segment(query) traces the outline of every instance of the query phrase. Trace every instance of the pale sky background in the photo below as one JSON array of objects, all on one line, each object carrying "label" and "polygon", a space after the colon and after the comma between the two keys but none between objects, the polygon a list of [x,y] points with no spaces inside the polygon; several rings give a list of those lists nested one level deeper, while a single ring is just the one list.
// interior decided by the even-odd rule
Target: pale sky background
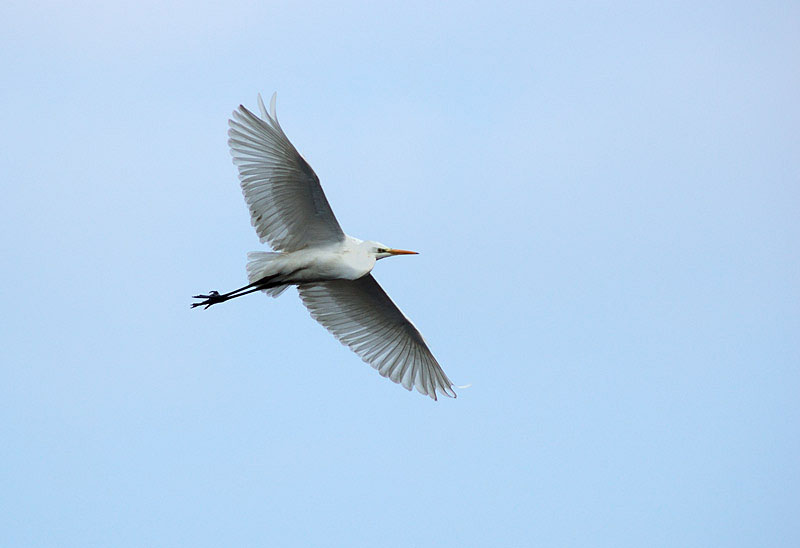
[{"label": "pale sky background", "polygon": [[[800,546],[800,6],[796,2],[463,4],[432,8],[431,2],[359,3],[28,2],[5,0],[0,8],[0,247],[3,263],[0,285],[0,546],[598,546],[619,547]],[[226,144],[227,118],[239,102],[255,109],[257,92],[276,92],[283,129],[316,171],[346,232],[421,252],[421,256],[381,260],[374,275],[422,331],[450,377],[464,388],[457,399],[434,402],[382,378],[313,321],[292,290],[275,301],[258,294],[204,311],[190,310],[191,294],[244,285],[246,251],[261,249],[249,220]]]}]

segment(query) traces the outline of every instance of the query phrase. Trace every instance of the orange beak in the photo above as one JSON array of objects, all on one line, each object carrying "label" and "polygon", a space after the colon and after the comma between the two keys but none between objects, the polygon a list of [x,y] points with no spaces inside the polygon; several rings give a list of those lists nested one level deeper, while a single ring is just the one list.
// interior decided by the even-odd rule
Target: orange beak
[{"label": "orange beak", "polygon": [[393,255],[411,255],[418,254],[418,252],[411,251],[398,249],[389,249],[388,252]]}]

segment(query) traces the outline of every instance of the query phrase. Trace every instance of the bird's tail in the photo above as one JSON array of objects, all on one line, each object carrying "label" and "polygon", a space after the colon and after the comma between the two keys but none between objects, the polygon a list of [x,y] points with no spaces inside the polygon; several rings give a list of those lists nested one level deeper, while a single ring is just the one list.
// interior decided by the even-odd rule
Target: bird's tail
[{"label": "bird's tail", "polygon": [[[281,267],[280,260],[281,254],[272,252],[248,252],[248,260],[246,268],[249,281],[254,283],[267,277],[275,275],[279,273]],[[272,297],[277,297],[287,289],[290,285],[280,285],[263,290],[264,293]]]}]

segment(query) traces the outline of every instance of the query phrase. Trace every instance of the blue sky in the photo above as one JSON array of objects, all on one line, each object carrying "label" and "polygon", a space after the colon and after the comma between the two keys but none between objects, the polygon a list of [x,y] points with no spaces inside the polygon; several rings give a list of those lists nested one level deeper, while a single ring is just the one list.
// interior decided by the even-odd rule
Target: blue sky
[{"label": "blue sky", "polygon": [[[11,546],[794,546],[800,545],[800,246],[800,8],[793,2],[483,4],[294,3],[12,2],[0,6],[0,166],[3,179],[0,300],[0,544]],[[248,218],[226,144],[227,117],[240,102],[254,109],[257,94],[278,91],[278,114],[288,135],[320,176],[332,206],[347,233],[422,253],[380,262],[374,275],[421,330],[459,390],[459,399],[434,402],[383,379],[313,322],[292,290],[275,301],[257,294],[204,311],[188,309],[193,293],[243,286],[246,251],[261,249]]]}]

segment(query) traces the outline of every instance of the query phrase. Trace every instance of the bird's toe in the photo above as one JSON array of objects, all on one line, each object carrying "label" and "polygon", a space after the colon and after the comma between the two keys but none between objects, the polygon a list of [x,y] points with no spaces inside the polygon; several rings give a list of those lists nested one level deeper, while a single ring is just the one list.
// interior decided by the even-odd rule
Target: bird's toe
[{"label": "bird's toe", "polygon": [[202,294],[193,296],[193,298],[198,299],[204,299],[201,301],[196,303],[192,303],[191,307],[194,308],[200,306],[204,306],[205,310],[212,305],[224,300],[218,291],[210,291],[209,294]]}]

